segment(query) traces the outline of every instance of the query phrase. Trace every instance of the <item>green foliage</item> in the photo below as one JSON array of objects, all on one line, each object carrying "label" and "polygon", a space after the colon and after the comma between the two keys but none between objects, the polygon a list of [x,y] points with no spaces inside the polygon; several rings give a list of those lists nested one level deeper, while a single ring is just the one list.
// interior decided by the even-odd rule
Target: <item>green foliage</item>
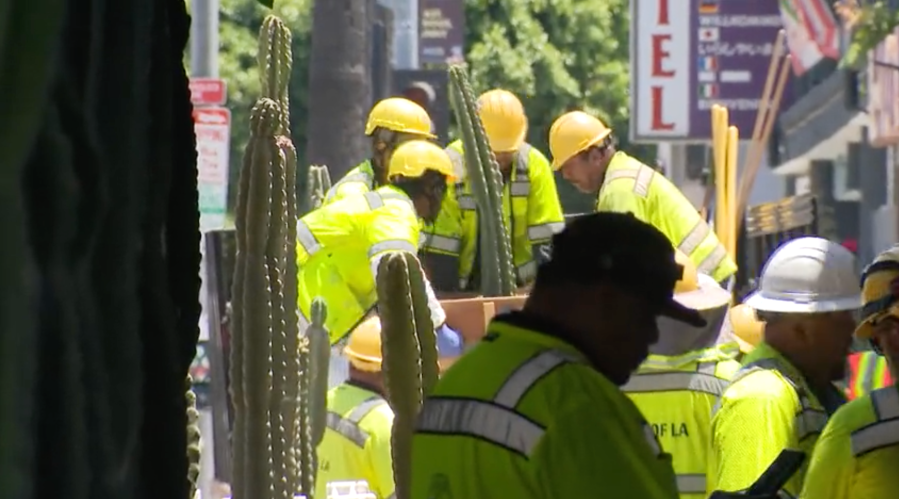
[{"label": "green foliage", "polygon": [[[580,109],[600,117],[615,129],[622,146],[639,158],[648,162],[654,160],[655,147],[629,147],[627,143],[629,79],[629,13],[627,0],[466,0],[466,54],[476,93],[500,86],[520,96],[526,108],[530,124],[527,141],[547,153],[548,130],[553,120],[566,111]],[[579,194],[567,181],[556,178],[565,212],[592,211],[596,195]]]},{"label": "green foliage", "polygon": [[[228,106],[232,113],[230,186],[229,191],[229,211],[234,208],[237,192],[236,188],[243,152],[249,139],[249,115],[257,96],[262,94],[257,57],[258,34],[265,16],[272,12],[285,23],[292,33],[291,46],[293,61],[289,90],[291,121],[291,134],[294,143],[301,147],[305,142],[308,77],[312,6],[312,0],[279,0],[272,11],[264,7],[265,0],[258,3],[241,0],[221,0],[220,33],[220,76],[227,81],[228,89]],[[302,150],[300,150],[300,164],[304,163]]]},{"label": "green foliage", "polygon": [[899,11],[889,5],[893,3],[880,0],[871,2],[849,1],[839,2],[836,8],[844,22],[845,27],[851,30],[851,40],[840,62],[841,67],[858,68],[869,51],[873,49],[899,25]]}]

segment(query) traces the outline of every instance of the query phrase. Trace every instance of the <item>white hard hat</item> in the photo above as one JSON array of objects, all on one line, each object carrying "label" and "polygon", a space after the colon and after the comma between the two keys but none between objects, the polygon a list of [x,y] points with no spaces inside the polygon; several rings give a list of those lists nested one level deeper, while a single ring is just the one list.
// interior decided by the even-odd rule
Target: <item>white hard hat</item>
[{"label": "white hard hat", "polygon": [[862,307],[854,256],[849,250],[838,244],[819,237],[803,237],[791,241],[778,248],[766,263],[761,275],[758,290],[745,301],[746,305],[758,311],[786,313],[811,313],[853,310]]}]

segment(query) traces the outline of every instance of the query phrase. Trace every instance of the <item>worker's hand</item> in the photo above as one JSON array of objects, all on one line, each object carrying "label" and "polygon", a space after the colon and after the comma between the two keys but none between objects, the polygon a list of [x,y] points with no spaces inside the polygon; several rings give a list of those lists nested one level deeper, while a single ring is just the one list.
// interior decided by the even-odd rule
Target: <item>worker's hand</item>
[{"label": "worker's hand", "polygon": [[448,325],[444,324],[436,329],[438,356],[443,358],[460,356],[463,352],[464,345],[464,341],[460,333],[451,328]]}]

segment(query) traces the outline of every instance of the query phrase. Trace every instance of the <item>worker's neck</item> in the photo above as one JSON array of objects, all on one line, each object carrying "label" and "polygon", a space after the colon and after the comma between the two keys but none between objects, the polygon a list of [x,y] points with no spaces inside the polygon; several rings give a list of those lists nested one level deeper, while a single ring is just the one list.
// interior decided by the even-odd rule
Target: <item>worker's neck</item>
[{"label": "worker's neck", "polygon": [[771,332],[766,328],[766,342],[796,368],[805,380],[812,388],[825,389],[832,385],[831,373],[828,366],[822,364],[807,346],[800,345],[789,336]]},{"label": "worker's neck", "polygon": [[352,372],[347,380],[347,384],[366,390],[374,392],[386,398],[382,383],[370,376],[367,376],[365,372],[359,371],[361,372]]}]

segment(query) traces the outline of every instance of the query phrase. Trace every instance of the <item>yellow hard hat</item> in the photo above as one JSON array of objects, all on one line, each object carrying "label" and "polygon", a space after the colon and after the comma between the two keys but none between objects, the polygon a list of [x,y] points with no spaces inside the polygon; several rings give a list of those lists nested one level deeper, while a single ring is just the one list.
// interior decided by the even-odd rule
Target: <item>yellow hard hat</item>
[{"label": "yellow hard hat", "polygon": [[347,345],[344,349],[344,353],[348,358],[352,366],[362,371],[371,372],[380,372],[382,362],[381,351],[381,325],[379,317],[375,316],[364,321],[351,332]]},{"label": "yellow hard hat", "polygon": [[743,303],[732,308],[729,313],[730,326],[733,332],[734,338],[740,346],[740,350],[746,353],[751,351],[762,341],[764,328],[764,323],[758,319],[757,315],[754,309]]},{"label": "yellow hard hat", "polygon": [[674,297],[675,301],[691,309],[702,311],[722,308],[730,302],[730,294],[714,281],[714,279],[706,275],[700,275],[695,264],[691,258],[679,250],[675,250],[676,263],[682,266],[683,270],[681,279],[675,284]]},{"label": "yellow hard hat", "polygon": [[402,144],[395,150],[391,156],[388,168],[388,177],[401,176],[414,178],[422,176],[427,170],[434,170],[446,176],[448,184],[456,180],[452,160],[444,149],[431,142],[423,140],[412,140]]},{"label": "yellow hard hat", "polygon": [[899,318],[899,244],[879,254],[863,273],[862,278],[862,302],[861,321],[854,332],[859,339],[870,339],[873,333],[873,324],[877,321],[888,316],[893,316]]},{"label": "yellow hard hat", "polygon": [[582,111],[572,111],[564,114],[555,120],[549,132],[549,147],[553,159],[552,164],[553,170],[559,170],[564,163],[578,154],[599,143],[611,134],[611,129],[600,120]]},{"label": "yellow hard hat", "polygon": [[479,115],[484,127],[491,148],[495,153],[517,151],[524,142],[528,126],[528,122],[523,105],[515,95],[508,91],[500,89],[495,89],[486,92],[479,97],[477,102]]},{"label": "yellow hard hat", "polygon": [[416,103],[408,99],[399,97],[391,97],[380,101],[371,109],[366,125],[365,134],[369,136],[373,134],[376,128],[384,128],[395,132],[411,134],[429,138],[437,138],[431,132],[431,120],[426,110]]}]

